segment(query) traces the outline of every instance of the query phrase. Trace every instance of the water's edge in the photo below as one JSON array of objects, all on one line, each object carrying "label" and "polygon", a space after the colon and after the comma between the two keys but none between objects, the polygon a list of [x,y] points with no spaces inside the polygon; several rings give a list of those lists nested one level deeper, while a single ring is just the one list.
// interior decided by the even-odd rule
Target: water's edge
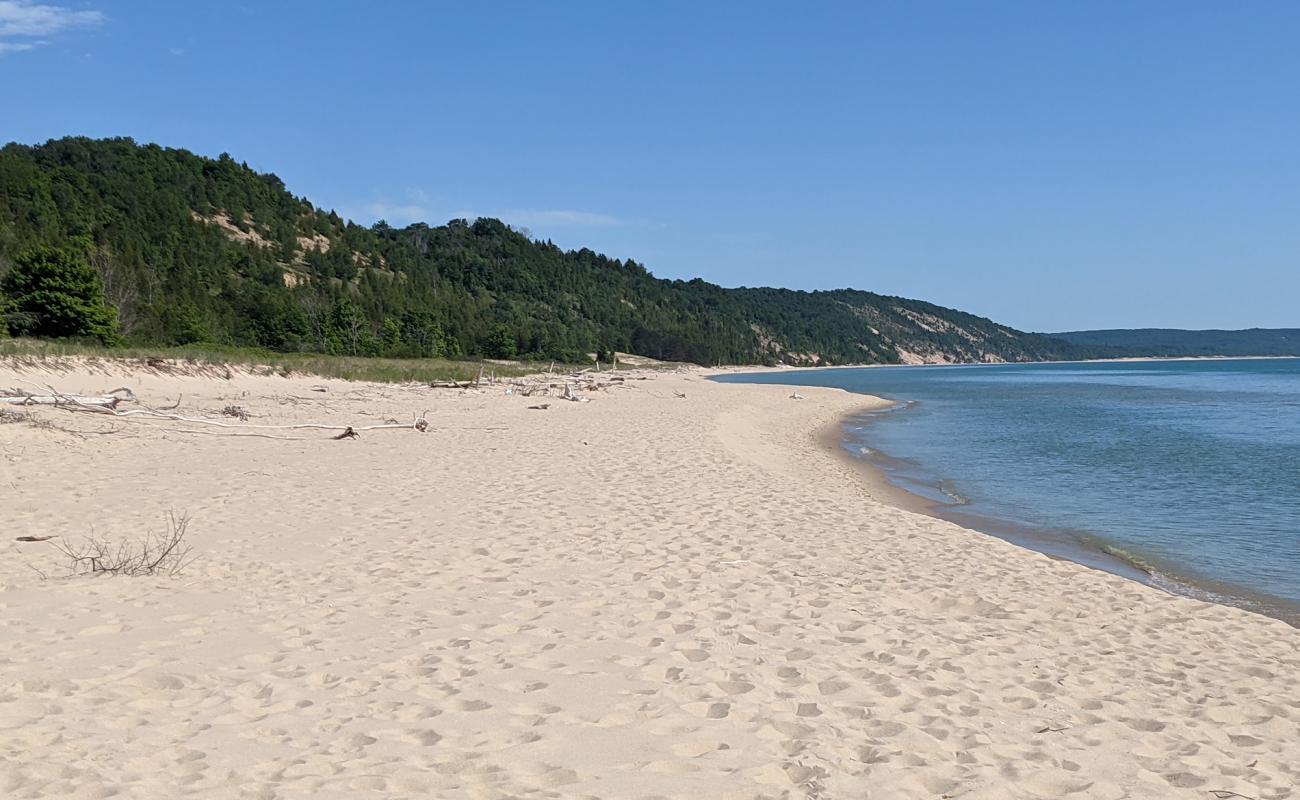
[{"label": "water's edge", "polygon": [[1300,609],[1276,598],[1251,593],[1239,587],[1181,574],[1174,565],[1151,564],[1107,542],[1101,537],[1077,531],[1036,527],[988,515],[963,511],[966,500],[950,489],[943,478],[927,480],[908,473],[909,461],[904,457],[879,451],[866,436],[873,424],[887,414],[904,413],[915,405],[914,401],[901,401],[890,407],[853,413],[837,422],[838,445],[843,455],[870,471],[910,498],[900,503],[897,497],[886,498],[890,503],[1008,541],[1021,547],[1139,582],[1170,593],[1208,602],[1231,606],[1279,619],[1300,629]]},{"label": "water's edge", "polygon": [[1300,629],[1300,606],[1275,597],[1254,593],[1241,587],[1183,573],[1175,563],[1150,564],[1092,533],[1028,525],[1011,520],[963,510],[964,498],[952,490],[947,480],[901,454],[881,452],[869,439],[870,427],[890,414],[906,413],[916,402],[904,400],[884,409],[878,407],[852,412],[822,432],[821,442],[844,458],[877,490],[874,494],[886,504],[948,521],[968,530],[991,535],[1030,550],[1129,579],[1172,594],[1233,607],[1275,618]]}]

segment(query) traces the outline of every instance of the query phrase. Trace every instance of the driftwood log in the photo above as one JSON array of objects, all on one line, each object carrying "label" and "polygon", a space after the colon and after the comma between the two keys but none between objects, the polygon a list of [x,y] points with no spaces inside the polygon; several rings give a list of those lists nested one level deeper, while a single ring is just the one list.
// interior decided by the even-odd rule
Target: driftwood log
[{"label": "driftwood log", "polygon": [[79,407],[88,410],[110,411],[116,408],[119,403],[135,401],[135,397],[129,388],[120,388],[103,395],[67,395],[52,391],[43,395],[17,390],[0,396],[0,404],[19,406],[39,405]]},{"label": "driftwood log", "polygon": [[[390,429],[408,429],[423,433],[428,431],[427,411],[414,417],[409,424],[393,420],[378,424],[358,426],[318,423],[305,423],[274,425],[231,423],[205,417],[187,416],[149,408],[117,410],[118,403],[137,400],[128,388],[119,389],[102,396],[88,396],[66,395],[48,386],[43,388],[46,394],[16,393],[0,396],[9,405],[49,405],[64,411],[103,414],[122,421],[145,422],[178,422],[215,427],[236,436],[262,436],[266,438],[286,438],[257,432],[271,430],[292,430],[315,429],[342,432],[333,439],[357,438],[359,431]],[[168,428],[175,431],[191,433],[216,433],[221,432],[179,428]]]}]

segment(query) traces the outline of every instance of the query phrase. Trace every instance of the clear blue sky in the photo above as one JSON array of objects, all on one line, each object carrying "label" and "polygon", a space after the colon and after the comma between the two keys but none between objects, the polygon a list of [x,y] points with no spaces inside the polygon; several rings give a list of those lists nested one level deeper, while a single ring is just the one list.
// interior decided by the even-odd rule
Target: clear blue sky
[{"label": "clear blue sky", "polygon": [[1143,326],[1213,327],[1300,326],[1300,2],[1159,2],[619,3],[312,2],[216,3],[51,0],[0,4],[0,139],[31,143],[70,134],[131,136],[214,156],[223,151],[284,179],[292,191],[364,223],[493,215],[561,244],[634,258],[664,277],[702,277],[722,284],[828,288],[847,286],[931,300],[1032,330]]}]

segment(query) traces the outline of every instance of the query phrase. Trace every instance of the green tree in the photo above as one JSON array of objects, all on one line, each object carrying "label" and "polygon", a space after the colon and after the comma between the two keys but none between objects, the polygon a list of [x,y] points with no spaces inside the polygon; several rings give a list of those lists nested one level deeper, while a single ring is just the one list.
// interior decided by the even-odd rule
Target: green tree
[{"label": "green tree", "polygon": [[399,321],[392,317],[385,317],[382,322],[382,342],[385,353],[389,355],[400,355],[402,343],[402,327]]},{"label": "green tree", "polygon": [[181,303],[165,309],[161,316],[165,329],[169,331],[168,341],[173,344],[183,345],[206,341],[209,337],[205,326],[198,311],[191,303]]},{"label": "green tree", "polygon": [[348,297],[340,297],[336,299],[332,315],[332,322],[335,336],[341,348],[341,352],[351,355],[369,355],[374,343],[373,333],[369,328],[367,319]]},{"label": "green tree", "polygon": [[38,247],[18,255],[13,267],[0,282],[0,287],[8,297],[8,327],[12,334],[48,337],[91,337],[110,345],[120,342],[116,312],[107,302],[99,277],[80,253],[66,248]]},{"label": "green tree", "polygon": [[491,331],[484,345],[484,354],[491,358],[502,359],[513,359],[517,354],[517,343],[514,335],[510,328],[503,324],[497,324]]},{"label": "green tree", "polygon": [[445,335],[440,325],[431,313],[421,311],[407,311],[401,317],[402,333],[402,340],[411,347],[414,356],[435,358],[444,355],[446,351],[446,342]]}]

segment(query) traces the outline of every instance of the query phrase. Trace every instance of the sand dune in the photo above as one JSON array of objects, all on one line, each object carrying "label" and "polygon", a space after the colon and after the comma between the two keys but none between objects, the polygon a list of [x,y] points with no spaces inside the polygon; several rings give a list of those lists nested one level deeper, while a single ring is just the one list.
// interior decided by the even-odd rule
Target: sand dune
[{"label": "sand dune", "polygon": [[[664,375],[541,412],[520,396],[250,375],[187,377],[72,368],[50,375],[0,366],[0,387],[31,379],[86,393],[130,385],[142,401],[210,415],[235,402],[262,424],[320,419],[358,425],[430,410],[431,431],[369,431],[356,440],[279,441],[174,432],[171,424],[121,423],[117,435],[94,435],[106,422],[45,409],[39,416],[82,431],[82,437],[23,424],[0,425],[0,487],[5,535],[0,562],[0,797],[97,798],[599,797],[604,798],[1131,798],[1294,797],[1300,776],[1300,632],[1276,620],[1173,596],[878,502],[871,486],[818,441],[817,433],[866,401],[834,390],[806,389],[710,384],[699,374]],[[66,577],[47,543],[15,543],[16,534],[127,537],[160,523],[167,509],[189,512],[197,561],[176,578]]]}]

